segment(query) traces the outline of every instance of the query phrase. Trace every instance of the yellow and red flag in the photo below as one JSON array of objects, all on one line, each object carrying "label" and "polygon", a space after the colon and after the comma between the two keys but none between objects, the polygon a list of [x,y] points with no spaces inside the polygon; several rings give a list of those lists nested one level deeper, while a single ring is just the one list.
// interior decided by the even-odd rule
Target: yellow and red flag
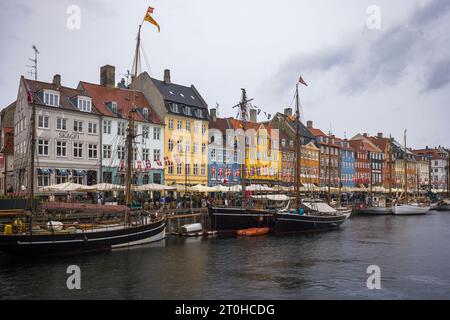
[{"label": "yellow and red flag", "polygon": [[156,22],[152,16],[153,12],[154,12],[154,8],[150,7],[149,7],[146,14],[144,18],[144,20],[154,25],[158,28],[158,32],[160,32],[160,27],[158,23]]}]

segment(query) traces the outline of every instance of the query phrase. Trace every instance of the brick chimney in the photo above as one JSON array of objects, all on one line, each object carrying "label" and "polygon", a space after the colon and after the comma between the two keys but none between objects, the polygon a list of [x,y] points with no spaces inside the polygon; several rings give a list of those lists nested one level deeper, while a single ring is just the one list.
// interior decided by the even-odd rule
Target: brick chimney
[{"label": "brick chimney", "polygon": [[369,136],[367,135],[369,134],[365,133],[362,135],[366,138]]},{"label": "brick chimney", "polygon": [[57,86],[58,87],[62,86],[61,85],[61,75],[57,74],[55,74],[53,78],[53,84]]},{"label": "brick chimney", "polygon": [[217,118],[217,109],[215,108],[211,108],[210,111],[210,118],[211,122],[216,122]]},{"label": "brick chimney", "polygon": [[284,115],[291,117],[293,114],[293,109],[291,108],[285,108],[284,111]]},{"label": "brick chimney", "polygon": [[164,83],[168,85],[169,84],[171,84],[171,73],[169,69],[165,69],[164,72]]},{"label": "brick chimney", "polygon": [[382,139],[383,137],[383,133],[378,133],[377,136],[378,138]]},{"label": "brick chimney", "polygon": [[307,121],[307,128],[311,129],[312,127],[313,129],[313,121]]},{"label": "brick chimney", "polygon": [[115,86],[115,67],[110,65],[106,65],[101,67],[100,72],[100,84],[105,87],[112,88],[116,87]]},{"label": "brick chimney", "polygon": [[256,123],[257,121],[257,110],[255,109],[251,109],[250,112],[250,122],[252,122]]}]

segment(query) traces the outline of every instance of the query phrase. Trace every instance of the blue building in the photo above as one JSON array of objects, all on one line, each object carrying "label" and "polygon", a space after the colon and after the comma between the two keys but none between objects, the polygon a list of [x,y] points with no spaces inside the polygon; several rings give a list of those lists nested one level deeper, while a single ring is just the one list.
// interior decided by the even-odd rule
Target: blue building
[{"label": "blue building", "polygon": [[351,148],[347,139],[343,140],[337,138],[337,143],[340,147],[340,173],[341,187],[346,188],[351,188],[355,187],[355,151]]},{"label": "blue building", "polygon": [[227,146],[226,139],[226,131],[233,128],[227,119],[220,118],[216,118],[216,110],[211,108],[211,118],[209,124],[209,131],[210,139],[208,158],[208,186],[224,185],[229,186],[240,184],[241,178],[240,180],[241,174],[240,155],[236,148]]}]

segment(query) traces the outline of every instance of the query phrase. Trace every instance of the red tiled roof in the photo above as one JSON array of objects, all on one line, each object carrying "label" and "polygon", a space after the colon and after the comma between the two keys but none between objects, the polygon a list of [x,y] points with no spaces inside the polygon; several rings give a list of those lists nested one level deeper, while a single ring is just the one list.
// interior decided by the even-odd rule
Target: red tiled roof
[{"label": "red tiled roof", "polygon": [[368,138],[368,139],[379,148],[384,152],[388,150],[389,140],[391,139],[387,138],[371,137]]},{"label": "red tiled roof", "polygon": [[308,129],[311,133],[312,134],[316,137],[325,136],[323,137],[327,136],[322,130],[314,128],[308,128]]},{"label": "red tiled roof", "polygon": [[228,124],[227,119],[223,118],[216,118],[216,121],[210,121],[209,124],[209,129],[215,129],[220,130],[225,136],[227,128],[228,129],[230,129]]},{"label": "red tiled roof", "polygon": [[[110,88],[96,84],[93,84],[81,81],[79,87],[84,89],[87,94],[91,97],[95,106],[103,116],[118,117],[107,107],[107,103],[114,102],[118,103],[118,110],[121,114],[123,118],[128,118],[128,114],[132,106],[132,99],[133,91],[128,89],[116,88]],[[142,92],[136,91],[135,106],[139,108],[147,108],[149,111],[149,116],[150,122],[157,124],[164,124],[154,111]],[[143,115],[138,112],[133,112],[134,120],[138,121],[147,122]]]},{"label": "red tiled roof", "polygon": [[[39,97],[38,92],[45,89],[49,90],[58,91],[60,95],[60,108],[68,110],[79,111],[77,107],[72,103],[70,99],[79,96],[84,96],[84,93],[80,90],[75,89],[62,86],[57,86],[56,84],[37,81],[26,79],[24,79],[25,83],[28,87],[27,90],[30,90],[33,94],[34,103],[40,105],[45,105],[43,101]],[[93,106],[92,111],[93,114],[99,114],[99,111]]]}]

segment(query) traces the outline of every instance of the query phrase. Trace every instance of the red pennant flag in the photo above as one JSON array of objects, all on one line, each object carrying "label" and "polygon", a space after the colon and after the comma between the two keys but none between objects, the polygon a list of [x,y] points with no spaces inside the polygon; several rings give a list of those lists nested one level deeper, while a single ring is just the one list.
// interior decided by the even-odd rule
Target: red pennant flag
[{"label": "red pennant flag", "polygon": [[302,77],[303,76],[300,76],[299,83],[304,84],[302,85],[308,86],[308,85],[304,80]]}]

